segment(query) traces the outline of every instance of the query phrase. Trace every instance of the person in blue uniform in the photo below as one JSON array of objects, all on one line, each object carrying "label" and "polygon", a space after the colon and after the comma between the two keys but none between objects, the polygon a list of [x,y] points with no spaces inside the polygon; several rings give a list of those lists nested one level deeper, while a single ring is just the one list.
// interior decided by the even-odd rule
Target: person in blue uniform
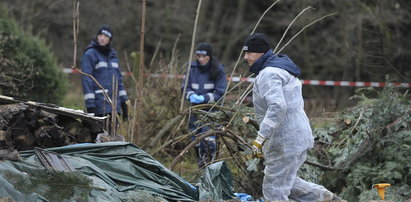
[{"label": "person in blue uniform", "polygon": [[[93,113],[97,116],[104,116],[112,113],[112,107],[103,94],[103,90],[107,93],[111,100],[117,99],[116,110],[118,114],[122,114],[123,119],[127,119],[128,115],[128,111],[126,101],[128,100],[126,91],[123,82],[117,52],[112,48],[110,43],[113,39],[113,33],[110,27],[106,25],[102,25],[98,30],[95,38],[90,43],[86,49],[81,59],[81,68],[82,72],[92,75],[103,87],[105,89],[101,89],[90,77],[83,75],[82,78],[82,83],[85,105],[88,113]],[[118,90],[116,98],[113,98],[113,84],[117,83],[116,87]],[[117,81],[118,82],[113,82],[113,78]]]},{"label": "person in blue uniform", "polygon": [[[224,67],[213,55],[212,46],[208,43],[204,42],[199,44],[196,50],[196,61],[192,62],[186,90],[185,98],[193,105],[212,103],[217,102],[224,94],[227,84],[226,75],[224,71]],[[213,160],[216,154],[217,147],[216,136],[209,136],[195,146],[196,153],[199,167],[201,168]],[[200,125],[196,123],[197,119],[193,114],[189,121],[189,129],[192,131],[198,128]],[[193,141],[198,136],[207,132],[211,128],[205,126],[197,130],[195,137],[193,135]],[[182,88],[184,88],[185,81],[184,79]]]}]

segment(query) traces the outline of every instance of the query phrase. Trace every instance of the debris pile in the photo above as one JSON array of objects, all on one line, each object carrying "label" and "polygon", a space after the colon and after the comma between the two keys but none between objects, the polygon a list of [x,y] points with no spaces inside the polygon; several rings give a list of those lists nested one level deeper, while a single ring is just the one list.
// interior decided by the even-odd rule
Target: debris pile
[{"label": "debris pile", "polygon": [[411,179],[409,159],[411,152],[411,103],[407,92],[403,93],[398,89],[387,87],[381,91],[370,88],[360,89],[355,97],[360,100],[359,104],[335,114],[329,118],[317,123],[314,127],[314,134],[316,138],[316,145],[309,159],[327,165],[330,169],[314,172],[307,169],[306,178],[311,176],[325,186],[330,188],[349,201],[358,201],[377,200],[378,196],[372,185],[380,183],[389,183],[393,185],[386,192],[387,199],[398,201],[404,201],[411,198]]},{"label": "debris pile", "polygon": [[104,132],[99,123],[102,119],[93,117],[80,112],[67,109],[48,104],[37,103],[33,102],[20,102],[9,97],[1,96],[0,99],[0,159],[14,160],[18,159],[17,151],[31,150],[36,147],[45,148],[58,147],[72,144],[81,143],[94,142],[98,134]]}]

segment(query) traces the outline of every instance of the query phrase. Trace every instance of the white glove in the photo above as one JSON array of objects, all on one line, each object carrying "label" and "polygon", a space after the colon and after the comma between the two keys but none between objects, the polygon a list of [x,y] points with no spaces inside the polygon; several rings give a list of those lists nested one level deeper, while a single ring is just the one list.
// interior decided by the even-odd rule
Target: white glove
[{"label": "white glove", "polygon": [[252,146],[252,151],[253,157],[260,158],[264,157],[263,156],[262,151],[262,147],[265,141],[265,138],[259,135],[258,135],[256,139],[253,141]]}]

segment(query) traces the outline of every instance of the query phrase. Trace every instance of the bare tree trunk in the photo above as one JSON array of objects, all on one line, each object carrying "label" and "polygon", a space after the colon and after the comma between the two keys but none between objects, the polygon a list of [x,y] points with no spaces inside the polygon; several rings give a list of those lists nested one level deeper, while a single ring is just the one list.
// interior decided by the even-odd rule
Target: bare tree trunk
[{"label": "bare tree trunk", "polygon": [[199,15],[201,7],[202,0],[199,0],[198,6],[197,8],[193,31],[192,38],[190,53],[189,59],[187,65],[187,70],[184,87],[181,99],[180,110],[181,113],[183,110],[184,103],[185,99],[185,95],[188,83],[189,75],[190,77],[191,60],[193,56],[194,46],[196,33],[198,20]]},{"label": "bare tree trunk", "polygon": [[141,25],[140,46],[140,59],[139,63],[138,80],[136,88],[137,88],[138,95],[136,95],[137,103],[137,109],[136,127],[137,127],[135,136],[133,133],[133,138],[132,142],[135,144],[139,143],[138,142],[138,136],[141,135],[141,127],[142,129],[141,122],[142,103],[143,79],[144,58],[144,36],[145,26],[146,6],[146,0],[142,0],[142,14]]},{"label": "bare tree trunk", "polygon": [[80,4],[79,0],[73,0],[73,63],[72,68],[74,68],[76,67],[77,49],[77,44],[79,28],[79,4]]}]

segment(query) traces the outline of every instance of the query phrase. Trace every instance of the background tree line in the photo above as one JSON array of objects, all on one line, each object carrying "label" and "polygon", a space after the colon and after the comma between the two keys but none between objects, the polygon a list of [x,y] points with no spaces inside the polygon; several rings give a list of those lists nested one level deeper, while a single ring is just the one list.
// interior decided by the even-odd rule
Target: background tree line
[{"label": "background tree line", "polygon": [[[281,1],[271,9],[263,19],[256,31],[266,33],[271,37],[274,48],[289,24],[298,13],[309,5],[313,8],[303,14],[290,29],[280,47],[308,23],[324,15],[334,12],[338,14],[320,21],[307,29],[281,52],[289,55],[301,68],[303,73],[300,79],[363,81],[385,81],[385,75],[389,75],[391,80],[397,82],[410,82],[411,71],[408,65],[410,61],[410,17],[411,3],[405,0],[349,0],[345,1],[315,0],[300,1],[296,0]],[[214,0],[204,0],[201,8],[196,42],[207,41],[213,44],[215,55],[225,65],[227,74],[231,72],[241,50],[243,41],[250,32],[263,12],[274,1],[254,1],[238,0],[234,1]],[[160,48],[156,57],[159,61],[169,59],[175,42],[181,74],[184,70],[183,66],[188,60],[193,27],[198,1],[187,0],[153,1],[148,0],[147,5],[145,54],[148,71],[155,72],[159,70],[157,65],[148,66],[148,62],[152,58],[157,47]],[[4,0],[1,4],[16,21],[22,29],[44,39],[51,49],[61,67],[71,67],[73,59],[73,34],[72,23],[73,1],[59,0],[26,1],[21,0]],[[141,12],[141,1],[127,0],[89,0],[80,2],[80,24],[77,61],[101,24],[108,24],[114,29],[113,46],[123,58],[127,54],[138,51],[139,47]],[[347,98],[353,94],[354,87],[328,87],[306,86],[304,94],[307,98],[321,98],[323,106],[329,104],[332,99],[335,106],[346,106]],[[248,69],[243,62],[235,74],[245,76]],[[122,59],[123,69],[126,61]]]},{"label": "background tree line", "polygon": [[[329,0],[283,0],[272,8],[263,19],[256,31],[268,33],[274,48],[290,23],[304,9],[311,6],[291,27],[280,48],[306,25],[320,17],[334,12],[338,13],[311,26],[294,39],[282,52],[289,55],[302,69],[302,79],[361,81],[373,81],[384,82],[387,74],[392,82],[411,82],[410,57],[411,2],[404,0],[347,0],[343,1]],[[364,158],[351,168],[353,172],[349,175],[337,173],[326,173],[322,179],[327,180],[324,184],[344,192],[349,196],[364,200],[366,194],[375,195],[370,189],[364,194],[359,194],[373,183],[388,179],[398,185],[403,185],[398,192],[409,198],[409,176],[407,172],[407,158],[397,154],[408,152],[403,145],[409,144],[408,122],[409,118],[409,102],[406,96],[397,101],[396,93],[384,92],[384,102],[374,101],[361,94],[364,101],[360,107],[349,108],[329,123],[317,121],[314,116],[322,112],[347,107],[350,96],[354,95],[355,87],[304,86],[304,96],[317,139],[336,140],[337,149],[321,142],[316,152],[323,152],[322,144],[337,158],[345,155],[340,153],[355,148],[363,148],[353,144],[362,141],[371,128],[376,142],[371,142],[367,152],[358,151]],[[58,69],[73,66],[73,1],[61,0],[3,0],[0,5],[0,93],[37,101],[60,103],[66,90],[76,98],[70,102],[83,105],[79,75],[69,75],[69,89],[65,77]],[[188,0],[156,1],[148,0],[146,22],[145,59],[147,72],[184,73],[190,50],[191,38],[198,1]],[[191,138],[184,128],[186,123],[179,110],[181,80],[154,79],[146,78],[144,84],[142,134],[137,134],[140,138],[137,145],[168,163],[188,144],[181,137]],[[243,41],[250,32],[261,15],[274,1],[220,0],[204,0],[201,8],[196,42],[206,41],[213,44],[215,55],[225,65],[227,74],[231,72],[243,45]],[[80,0],[80,26],[78,42],[77,66],[83,50],[95,35],[100,24],[109,24],[114,32],[113,47],[120,52],[122,69],[126,70],[126,55],[132,66],[137,66],[134,55],[139,50],[141,13],[141,1],[131,0]],[[235,131],[247,137],[256,134],[245,129],[248,125],[243,122],[241,115],[232,124]],[[247,76],[248,66],[241,62],[234,75]],[[181,163],[180,172],[185,169],[192,173],[194,163],[187,161],[186,167]],[[328,155],[321,155],[317,162],[328,163]],[[250,116],[252,107],[243,107],[244,114]],[[307,173],[318,179],[318,174],[308,169]],[[132,94],[134,86],[130,80],[128,93]],[[341,142],[351,144],[341,149]],[[373,151],[385,151],[380,156]],[[224,113],[224,117],[231,119],[231,115]],[[224,121],[215,121],[219,127]],[[174,138],[180,138],[177,144]],[[394,162],[386,163],[390,158]],[[159,147],[160,142],[166,146]]]}]

